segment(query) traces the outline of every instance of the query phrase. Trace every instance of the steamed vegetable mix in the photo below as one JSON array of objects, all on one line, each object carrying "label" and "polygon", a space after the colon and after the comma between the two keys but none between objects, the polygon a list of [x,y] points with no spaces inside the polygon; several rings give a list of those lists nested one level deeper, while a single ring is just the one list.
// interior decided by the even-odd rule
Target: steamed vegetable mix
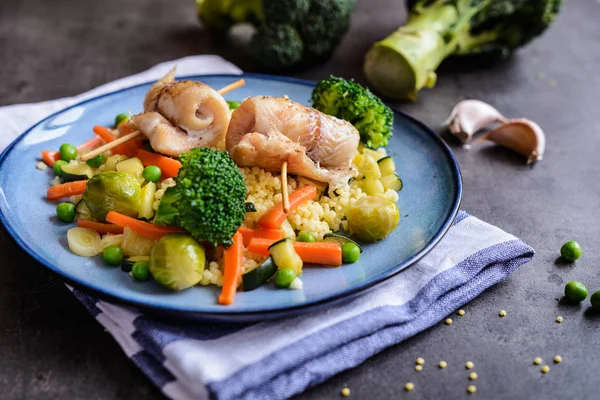
[{"label": "steamed vegetable mix", "polygon": [[436,79],[436,69],[447,57],[462,58],[467,65],[479,62],[491,63],[508,57],[518,48],[526,44],[546,30],[557,16],[563,0],[407,0],[409,15],[406,24],[381,41],[375,43],[365,56],[364,72],[372,87],[387,97],[394,99],[414,99],[421,88],[434,86]]},{"label": "steamed vegetable mix", "polygon": [[247,48],[248,53],[263,66],[269,68],[285,68],[300,64],[306,64],[324,59],[332,54],[350,25],[351,16],[356,4],[355,0],[196,0],[198,14],[203,23],[212,28],[225,32],[237,23],[251,23],[257,28]]}]

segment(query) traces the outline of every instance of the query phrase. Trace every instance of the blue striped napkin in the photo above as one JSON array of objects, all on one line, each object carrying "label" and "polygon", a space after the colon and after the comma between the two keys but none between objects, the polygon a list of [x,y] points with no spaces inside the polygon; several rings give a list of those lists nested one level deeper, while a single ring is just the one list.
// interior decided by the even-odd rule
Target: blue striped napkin
[{"label": "blue striped napkin", "polygon": [[285,319],[249,324],[204,323],[166,320],[141,314],[136,311],[95,299],[75,289],[73,293],[96,319],[110,332],[133,362],[169,397],[175,399],[195,399],[211,397],[221,399],[276,399],[287,398],[321,382],[344,370],[357,366],[369,357],[432,326],[491,286],[503,280],[520,266],[533,258],[534,250],[515,237],[464,212],[460,212],[454,224],[442,241],[421,261],[358,297],[328,309]]},{"label": "blue striped napkin", "polygon": [[[166,320],[144,315],[135,310],[98,300],[75,289],[70,289],[89,311],[112,335],[129,358],[169,397],[175,399],[276,399],[289,397],[319,383],[344,370],[358,365],[371,356],[432,326],[491,286],[501,281],[534,256],[534,250],[515,237],[461,211],[452,227],[440,243],[418,263],[353,299],[324,310],[285,319],[249,324],[232,325]],[[238,68],[216,56],[195,56],[160,64],[145,72],[112,82],[75,97],[40,103],[0,107],[0,119],[3,123],[3,133],[0,137],[0,151],[29,126],[53,112],[91,97],[161,77],[177,63],[179,74],[188,75],[207,73],[241,73]]]}]

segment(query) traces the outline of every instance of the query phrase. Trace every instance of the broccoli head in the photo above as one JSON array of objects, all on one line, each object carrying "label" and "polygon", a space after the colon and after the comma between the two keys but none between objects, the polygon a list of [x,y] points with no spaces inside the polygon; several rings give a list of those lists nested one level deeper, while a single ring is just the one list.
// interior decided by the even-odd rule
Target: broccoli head
[{"label": "broccoli head", "polygon": [[238,168],[226,152],[204,148],[197,148],[179,156],[182,166],[175,180],[176,186],[167,189],[160,202],[154,222],[163,225],[179,226],[189,232],[196,240],[210,243],[214,246],[223,245],[227,247],[232,244],[232,237],[244,220],[246,209],[245,201],[247,192],[245,182]]},{"label": "broccoli head", "polygon": [[222,31],[227,31],[237,23],[245,22],[253,24],[256,30],[246,52],[265,67],[276,69],[286,68],[321,60],[331,55],[348,29],[352,13],[356,5],[356,0],[196,0],[198,13],[202,21],[207,25]]},{"label": "broccoli head", "polygon": [[260,25],[249,43],[249,53],[266,67],[271,68],[279,68],[283,66],[293,65],[299,62],[303,56],[303,42],[296,29],[289,25],[285,24]]},{"label": "broccoli head", "polygon": [[436,78],[435,71],[446,58],[466,59],[471,63],[484,58],[488,61],[498,61],[508,57],[518,48],[526,44],[546,30],[557,16],[562,0],[408,0],[409,17],[405,25],[401,27],[382,41],[376,43],[366,54],[364,68],[368,80],[378,91],[388,97],[396,99],[405,98],[414,99],[421,88],[434,86]]},{"label": "broccoli head", "polygon": [[374,149],[388,145],[388,139],[392,136],[393,122],[393,111],[368,89],[351,80],[331,76],[326,80],[320,81],[312,92],[312,106],[322,112],[345,120],[353,124],[359,132],[362,142],[366,146]]}]

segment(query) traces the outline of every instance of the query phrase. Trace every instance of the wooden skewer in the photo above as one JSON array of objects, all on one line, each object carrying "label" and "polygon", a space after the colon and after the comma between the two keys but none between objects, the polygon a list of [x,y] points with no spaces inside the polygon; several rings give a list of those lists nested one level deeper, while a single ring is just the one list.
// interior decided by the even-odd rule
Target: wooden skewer
[{"label": "wooden skewer", "polygon": [[244,79],[240,79],[240,80],[234,82],[224,87],[217,91],[219,94],[223,95],[240,87],[245,85],[245,81]]},{"label": "wooden skewer", "polygon": [[[81,156],[81,161],[86,161],[92,158],[132,139],[142,134],[139,130],[130,133],[104,145],[100,147]],[[240,79],[224,87],[217,91],[221,95],[225,94],[238,88],[245,85],[244,79]]]},{"label": "wooden skewer", "polygon": [[287,181],[287,161],[286,161],[282,163],[281,176],[282,193],[283,207],[283,212],[288,213],[290,208]]},{"label": "wooden skewer", "polygon": [[104,152],[122,144],[142,134],[143,133],[138,130],[118,138],[115,140],[97,148],[81,156],[81,161],[86,161]]}]

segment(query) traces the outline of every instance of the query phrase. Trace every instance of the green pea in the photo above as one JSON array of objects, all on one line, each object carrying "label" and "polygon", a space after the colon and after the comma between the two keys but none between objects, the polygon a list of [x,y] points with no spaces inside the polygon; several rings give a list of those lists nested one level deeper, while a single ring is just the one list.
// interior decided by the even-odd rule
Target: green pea
[{"label": "green pea", "polygon": [[574,261],[580,258],[582,254],[582,250],[579,244],[575,241],[567,241],[561,248],[561,253],[562,257],[569,261]]},{"label": "green pea", "polygon": [[349,243],[345,243],[342,247],[342,259],[344,263],[353,263],[359,260],[360,256],[360,249],[355,243],[347,242]]},{"label": "green pea", "polygon": [[162,172],[160,168],[156,166],[148,166],[143,170],[142,174],[145,180],[146,180],[150,182],[157,182],[161,179]]},{"label": "green pea", "polygon": [[115,119],[115,127],[118,127],[120,123],[129,120],[129,115],[127,114],[121,113],[117,115]]},{"label": "green pea", "polygon": [[104,154],[98,154],[98,155],[86,161],[86,164],[92,167],[98,167],[104,164],[106,160]]},{"label": "green pea", "polygon": [[135,263],[134,264],[131,271],[132,275],[136,280],[143,281],[147,280],[150,276],[149,263],[145,261],[139,261]]},{"label": "green pea", "polygon": [[565,296],[569,299],[576,302],[584,301],[588,294],[588,291],[584,284],[580,282],[576,281],[571,281],[566,284],[565,289]]},{"label": "green pea", "polygon": [[114,266],[119,266],[123,258],[123,250],[118,246],[111,245],[105,248],[103,254],[104,261],[108,264]]},{"label": "green pea", "polygon": [[275,275],[275,283],[278,287],[285,288],[289,287],[292,282],[296,277],[296,275],[292,269],[290,268],[284,268],[278,270]]},{"label": "green pea", "polygon": [[60,154],[60,159],[65,161],[68,162],[72,160],[76,159],[78,153],[77,148],[73,145],[66,143],[65,143],[60,146],[59,152]]},{"label": "green pea", "polygon": [[53,168],[54,172],[56,176],[62,176],[62,171],[61,167],[68,164],[68,162],[63,160],[57,160],[54,165]]},{"label": "green pea", "polygon": [[232,100],[226,100],[226,101],[228,105],[230,110],[232,110],[236,109],[240,106],[240,102]]},{"label": "green pea", "polygon": [[592,307],[595,309],[600,311],[600,291],[597,291],[593,293],[590,299]]},{"label": "green pea", "polygon": [[308,233],[302,233],[297,236],[297,241],[302,242],[315,242],[316,240],[312,234]]},{"label": "green pea", "polygon": [[75,205],[71,203],[67,202],[64,202],[57,205],[56,212],[57,216],[61,221],[66,222],[72,222],[75,216]]}]

